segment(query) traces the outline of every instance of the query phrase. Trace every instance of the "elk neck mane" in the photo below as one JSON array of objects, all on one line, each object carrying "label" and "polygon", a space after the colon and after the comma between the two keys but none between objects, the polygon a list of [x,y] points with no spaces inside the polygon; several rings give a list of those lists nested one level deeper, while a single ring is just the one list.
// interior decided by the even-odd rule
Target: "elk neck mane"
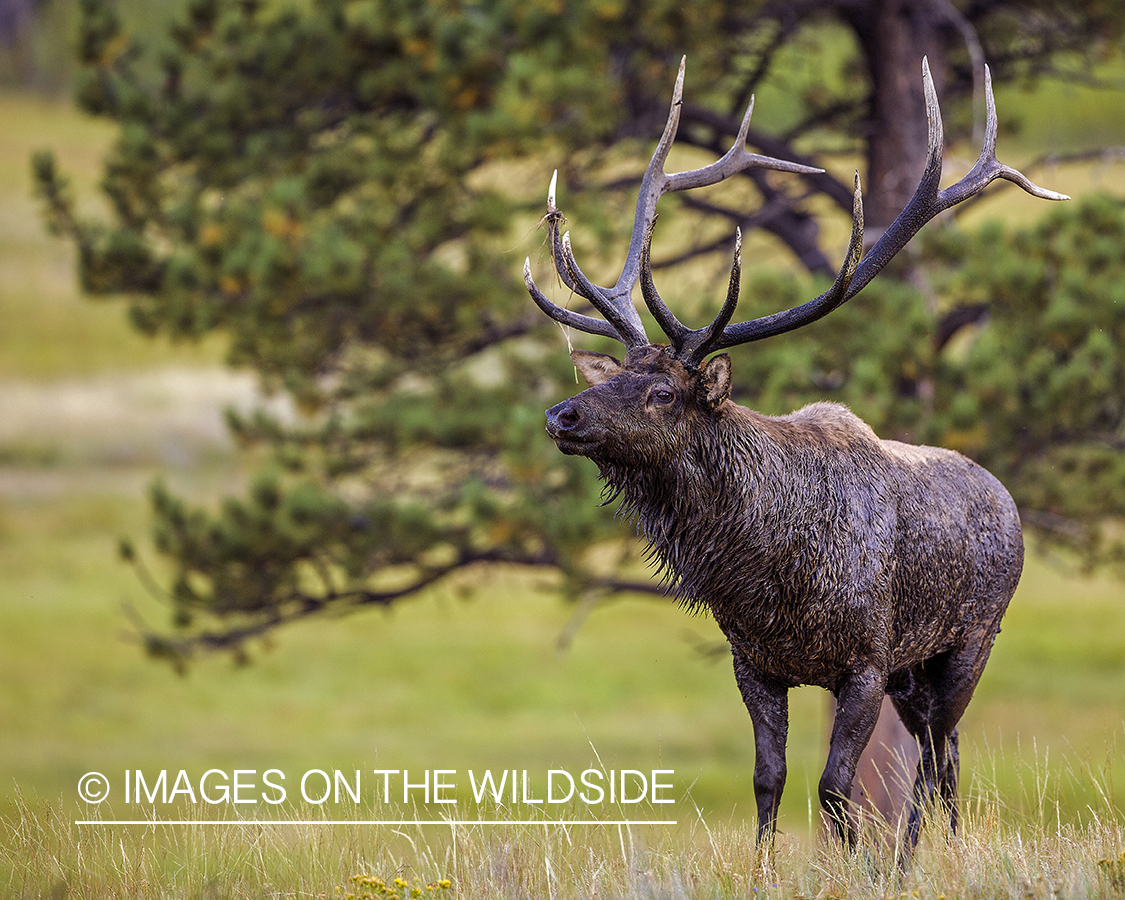
[{"label": "elk neck mane", "polygon": [[599,463],[600,475],[605,484],[606,504],[619,500],[618,515],[636,521],[648,544],[648,559],[656,564],[667,591],[693,612],[704,608],[703,585],[720,570],[733,539],[749,550],[744,534],[747,523],[747,508],[784,463],[780,446],[770,433],[772,420],[727,400],[705,423],[684,430],[684,444],[680,452],[665,454],[656,465],[637,466],[615,462]]},{"label": "elk neck mane", "polygon": [[793,471],[802,470],[814,480],[826,454],[837,458],[882,456],[881,443],[869,426],[844,407],[833,403],[814,403],[784,417],[768,417],[727,400],[706,420],[686,429],[682,452],[667,455],[658,464],[641,467],[610,462],[599,464],[608,503],[620,499],[618,514],[637,521],[647,541],[650,560],[656,563],[668,591],[693,612],[705,607],[704,596],[721,602],[730,568],[729,547],[737,546],[764,576],[778,548],[778,525],[784,529],[786,510],[818,507],[817,499],[794,486]]}]

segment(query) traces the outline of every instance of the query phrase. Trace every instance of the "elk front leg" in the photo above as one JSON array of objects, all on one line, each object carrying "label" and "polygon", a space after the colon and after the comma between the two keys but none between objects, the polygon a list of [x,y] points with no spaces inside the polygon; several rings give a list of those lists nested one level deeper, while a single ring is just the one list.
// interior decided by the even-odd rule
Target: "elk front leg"
[{"label": "elk front leg", "polygon": [[857,836],[854,821],[848,809],[851,788],[860,756],[870,739],[875,727],[886,685],[886,675],[871,666],[847,676],[836,692],[837,710],[833,725],[828,758],[819,786],[819,799],[837,835],[849,847],[853,847]]},{"label": "elk front leg", "polygon": [[758,814],[758,845],[767,849],[771,845],[776,827],[777,812],[786,778],[786,764],[785,755],[788,725],[788,687],[762,676],[736,648],[734,654],[734,667],[737,684],[752,721],[755,743],[754,789]]}]

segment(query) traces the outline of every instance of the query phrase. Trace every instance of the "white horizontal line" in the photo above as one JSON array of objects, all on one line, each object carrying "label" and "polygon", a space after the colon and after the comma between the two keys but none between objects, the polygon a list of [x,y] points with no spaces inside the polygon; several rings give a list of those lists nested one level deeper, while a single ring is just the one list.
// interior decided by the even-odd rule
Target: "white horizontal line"
[{"label": "white horizontal line", "polygon": [[129,825],[162,826],[190,825],[247,826],[259,825],[282,826],[288,825],[309,826],[316,825],[395,826],[425,825],[432,826],[501,826],[506,825],[581,826],[630,826],[655,825],[670,826],[678,824],[676,820],[454,820],[447,819],[427,820],[267,820],[250,819],[210,820],[165,820],[161,819],[105,820],[75,820],[75,826],[120,826]]}]

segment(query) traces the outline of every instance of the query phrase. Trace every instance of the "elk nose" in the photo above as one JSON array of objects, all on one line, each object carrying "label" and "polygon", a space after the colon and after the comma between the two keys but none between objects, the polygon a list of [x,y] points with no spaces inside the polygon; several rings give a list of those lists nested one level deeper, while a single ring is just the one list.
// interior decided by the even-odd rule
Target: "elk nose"
[{"label": "elk nose", "polygon": [[574,429],[583,422],[583,414],[581,409],[569,399],[560,403],[546,411],[547,423],[547,431],[552,434]]}]

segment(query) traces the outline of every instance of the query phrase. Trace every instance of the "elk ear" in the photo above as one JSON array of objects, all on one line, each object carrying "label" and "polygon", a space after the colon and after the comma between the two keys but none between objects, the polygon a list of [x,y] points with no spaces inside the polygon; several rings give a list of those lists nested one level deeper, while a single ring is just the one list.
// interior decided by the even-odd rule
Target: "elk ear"
[{"label": "elk ear", "polygon": [[700,389],[711,409],[715,409],[729,396],[731,385],[731,360],[728,354],[724,353],[712,358],[700,373]]},{"label": "elk ear", "polygon": [[622,370],[622,364],[615,358],[609,355],[580,350],[573,350],[570,355],[575,366],[589,385],[594,386],[607,381]]}]

